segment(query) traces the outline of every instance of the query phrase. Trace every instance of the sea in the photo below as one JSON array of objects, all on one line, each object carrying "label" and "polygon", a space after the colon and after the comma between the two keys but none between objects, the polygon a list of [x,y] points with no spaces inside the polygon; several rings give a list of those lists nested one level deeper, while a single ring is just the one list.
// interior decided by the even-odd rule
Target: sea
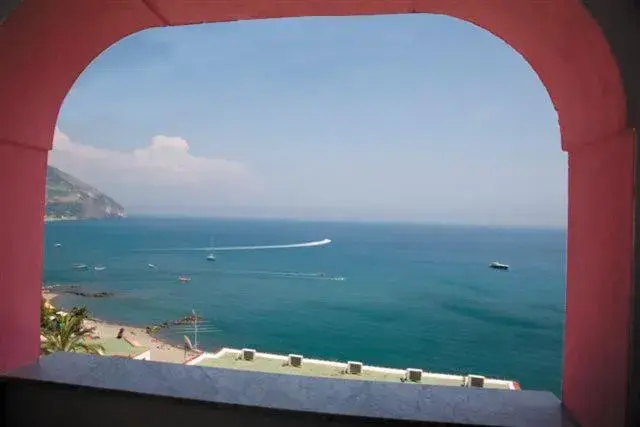
[{"label": "sea", "polygon": [[[180,318],[195,311],[201,317],[196,338],[194,326],[176,326],[162,331],[162,337],[180,345],[186,335],[205,350],[232,347],[342,361],[357,360],[370,365],[399,368],[420,368],[433,372],[467,374],[517,380],[524,389],[540,389],[560,393],[565,284],[566,234],[564,230],[405,224],[173,218],[132,218],[123,220],[50,222],[45,227],[44,284],[76,285],[85,292],[114,292],[110,298],[90,298],[64,294],[58,301],[61,306],[85,305],[99,319],[142,327]],[[510,271],[498,271],[487,267],[494,260],[511,265]],[[73,264],[86,264],[88,269],[76,269]],[[330,239],[328,244],[307,244]],[[216,261],[205,259],[213,251]],[[183,283],[177,279],[182,276],[191,280]]]}]

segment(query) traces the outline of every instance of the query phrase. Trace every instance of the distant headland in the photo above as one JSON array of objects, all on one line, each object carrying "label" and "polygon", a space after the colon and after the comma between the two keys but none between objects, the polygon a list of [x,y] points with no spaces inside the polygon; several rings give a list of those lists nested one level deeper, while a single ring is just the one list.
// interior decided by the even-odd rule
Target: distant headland
[{"label": "distant headland", "polygon": [[123,206],[110,197],[95,188],[72,176],[52,166],[47,167],[45,222],[54,221],[92,219],[125,218],[126,214]]}]

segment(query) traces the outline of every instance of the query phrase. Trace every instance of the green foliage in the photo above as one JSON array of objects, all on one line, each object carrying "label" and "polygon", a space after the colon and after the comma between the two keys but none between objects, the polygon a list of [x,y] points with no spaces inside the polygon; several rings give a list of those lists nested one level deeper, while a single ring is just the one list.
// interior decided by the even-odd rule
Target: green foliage
[{"label": "green foliage", "polygon": [[83,211],[83,206],[80,201],[66,202],[48,201],[46,204],[45,214],[48,216],[59,217],[76,217],[82,215]]},{"label": "green foliage", "polygon": [[101,354],[104,350],[101,344],[86,342],[86,339],[91,336],[96,328],[89,328],[84,325],[84,320],[88,319],[89,313],[85,307],[74,307],[69,314],[60,314],[42,304],[41,309],[41,335],[45,338],[41,345],[41,352],[44,354],[50,354],[56,352],[78,352],[90,354]]},{"label": "green foliage", "polygon": [[44,331],[53,331],[56,326],[54,319],[56,315],[56,309],[50,306],[46,302],[46,301],[43,297],[41,301],[41,306],[40,325],[41,333]]},{"label": "green foliage", "polygon": [[75,306],[71,309],[70,314],[81,318],[84,320],[85,319],[90,319],[90,314],[88,310],[85,306]]}]

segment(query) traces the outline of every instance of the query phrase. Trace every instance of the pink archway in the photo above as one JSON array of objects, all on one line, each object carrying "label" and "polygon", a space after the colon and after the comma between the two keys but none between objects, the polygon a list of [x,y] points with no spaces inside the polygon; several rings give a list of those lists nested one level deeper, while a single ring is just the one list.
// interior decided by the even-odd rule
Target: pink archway
[{"label": "pink archway", "polygon": [[467,0],[216,0],[206,1],[184,0],[25,0],[0,27],[0,198],[6,202],[0,213],[0,227],[3,245],[0,254],[0,370],[7,370],[38,358],[38,314],[41,282],[45,166],[60,105],[76,78],[97,54],[127,35],[150,27],[264,18],[412,13],[437,13],[462,19],[484,28],[506,41],[530,63],[545,85],[558,112],[563,149],[569,153],[569,207],[567,301],[563,381],[563,402],[585,426],[623,425],[627,387],[629,334],[632,290],[635,134],[627,125],[625,95],[617,64],[599,27],[578,0],[534,1],[495,0],[489,1]]}]

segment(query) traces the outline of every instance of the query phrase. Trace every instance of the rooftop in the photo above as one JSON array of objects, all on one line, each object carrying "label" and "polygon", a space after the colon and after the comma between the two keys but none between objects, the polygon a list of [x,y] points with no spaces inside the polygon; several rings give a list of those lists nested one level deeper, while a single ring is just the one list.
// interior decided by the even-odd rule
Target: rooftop
[{"label": "rooftop", "polygon": [[148,348],[141,346],[135,346],[126,340],[113,337],[114,338],[109,338],[94,340],[91,343],[101,344],[104,348],[104,356],[112,356],[129,357],[134,358],[148,351]]},{"label": "rooftop", "polygon": [[[406,381],[406,370],[386,368],[363,365],[361,374],[347,374],[347,363],[334,362],[314,359],[304,359],[300,367],[290,366],[287,356],[256,352],[253,360],[249,361],[242,358],[242,350],[225,348],[214,354],[206,353],[186,363],[192,365],[268,373],[289,374],[316,377],[388,382],[429,385],[450,386],[461,387],[466,377],[459,375],[452,375],[423,372],[420,382]],[[520,389],[514,381],[491,379],[485,379],[484,388],[511,390]]]}]

